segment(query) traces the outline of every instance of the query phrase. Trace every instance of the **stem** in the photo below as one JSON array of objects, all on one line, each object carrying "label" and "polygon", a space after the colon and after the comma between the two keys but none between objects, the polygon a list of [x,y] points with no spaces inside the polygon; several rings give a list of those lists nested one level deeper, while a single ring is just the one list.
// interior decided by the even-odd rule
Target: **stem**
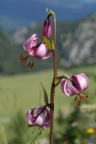
[{"label": "stem", "polygon": [[57,78],[57,62],[56,49],[56,18],[54,18],[54,45],[53,58],[54,70],[54,78]]},{"label": "stem", "polygon": [[55,90],[55,86],[54,81],[56,77],[57,79],[57,64],[56,51],[56,18],[55,17],[53,18],[54,22],[54,44],[53,57],[53,64],[54,72],[53,79],[51,87],[51,94],[50,98],[51,104],[51,111],[50,109],[51,116],[50,129],[50,144],[53,144],[54,128],[54,102]]}]

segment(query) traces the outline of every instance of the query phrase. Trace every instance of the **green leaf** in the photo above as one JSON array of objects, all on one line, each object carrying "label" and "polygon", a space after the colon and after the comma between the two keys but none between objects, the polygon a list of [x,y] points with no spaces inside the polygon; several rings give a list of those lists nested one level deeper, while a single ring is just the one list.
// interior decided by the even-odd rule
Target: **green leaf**
[{"label": "green leaf", "polygon": [[58,81],[58,78],[55,78],[54,81],[55,86],[56,85]]},{"label": "green leaf", "polygon": [[52,50],[54,50],[55,44],[54,46],[54,41],[53,39],[51,44]]},{"label": "green leaf", "polygon": [[52,10],[48,10],[50,9],[46,8],[46,12],[49,14],[53,15],[53,17],[56,17],[56,15],[54,11]]},{"label": "green leaf", "polygon": [[40,143],[36,141],[36,143],[34,144],[38,144]]},{"label": "green leaf", "polygon": [[50,14],[49,13],[49,11],[47,7],[46,9],[46,13]]},{"label": "green leaf", "polygon": [[52,50],[50,41],[49,40],[49,39],[43,36],[44,41],[49,50]]},{"label": "green leaf", "polygon": [[54,15],[54,18],[56,16],[55,12],[52,10],[50,10],[49,13],[53,15]]},{"label": "green leaf", "polygon": [[45,104],[48,104],[48,96],[47,92],[44,87],[42,83],[41,83],[43,91]]}]

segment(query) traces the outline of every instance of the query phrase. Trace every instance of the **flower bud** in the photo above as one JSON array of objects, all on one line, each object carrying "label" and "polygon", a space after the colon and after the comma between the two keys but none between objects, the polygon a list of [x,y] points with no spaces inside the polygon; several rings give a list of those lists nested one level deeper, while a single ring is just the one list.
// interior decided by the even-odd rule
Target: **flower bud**
[{"label": "flower bud", "polygon": [[50,20],[46,19],[44,22],[43,26],[42,35],[43,36],[47,37],[48,39],[51,35],[52,31]]}]

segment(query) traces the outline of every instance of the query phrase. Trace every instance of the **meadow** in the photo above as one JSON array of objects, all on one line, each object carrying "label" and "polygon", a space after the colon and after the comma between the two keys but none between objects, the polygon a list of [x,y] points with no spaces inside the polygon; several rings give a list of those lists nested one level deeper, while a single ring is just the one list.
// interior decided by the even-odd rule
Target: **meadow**
[{"label": "meadow", "polygon": [[[42,88],[40,83],[41,81],[48,93],[50,99],[50,89],[52,80],[52,76],[53,74],[52,70],[47,70],[49,71],[38,72],[29,74],[25,74],[12,76],[4,76],[0,77],[0,103],[0,112],[2,116],[14,115],[20,108],[23,112],[26,112],[29,108],[34,107],[36,107],[40,105],[44,105],[43,94]],[[61,91],[60,86],[58,86],[56,90],[56,96],[55,100],[56,110],[61,109],[65,109],[68,105],[72,100],[64,95]],[[58,72],[59,76],[60,75],[64,74],[64,71],[60,70]]]},{"label": "meadow", "polygon": [[[18,111],[22,111],[24,117],[25,119],[25,115],[26,111],[30,109],[30,108],[37,107],[41,105],[44,105],[43,93],[42,88],[40,83],[41,81],[43,85],[47,91],[50,99],[50,89],[52,80],[53,72],[52,70],[47,70],[43,71],[25,74],[21,74],[10,76],[1,76],[0,79],[0,120],[5,117],[6,118],[14,117],[16,115]],[[74,74],[83,72],[87,74],[89,78],[89,87],[85,92],[86,95],[87,93],[89,97],[87,103],[89,104],[95,103],[96,99],[96,70],[95,66],[89,66],[85,67],[81,67],[68,69],[66,71],[58,69],[58,76],[65,74],[71,75]],[[58,86],[57,86],[55,94],[55,116],[57,116],[58,112],[58,110],[61,110],[63,113],[65,115],[70,113],[74,107],[74,96],[72,97],[68,97],[62,93],[60,85]],[[3,125],[5,125],[2,120],[0,123],[1,127]],[[86,103],[87,102],[84,102],[82,103]]]},{"label": "meadow", "polygon": [[[11,76],[1,76],[0,79],[0,113],[2,116],[6,116],[13,115],[20,109],[25,113],[29,108],[38,106],[44,104],[42,87],[40,83],[41,81],[48,93],[50,99],[50,90],[52,79],[53,74],[52,70],[45,70],[47,71],[33,72],[35,73],[22,74]],[[88,103],[92,103],[96,99],[94,94],[96,93],[96,70],[95,66],[87,66],[89,67],[84,67],[72,68],[65,71],[61,70],[58,70],[58,74],[59,76],[65,74],[71,75],[75,73],[85,72],[88,75],[89,79],[89,86],[88,90],[84,91],[88,93],[89,97]],[[74,96],[70,98],[70,97],[65,96],[61,91],[60,85],[56,88],[55,97],[55,108],[56,112],[58,109],[64,110],[62,111],[70,110],[71,104],[74,105]]]}]

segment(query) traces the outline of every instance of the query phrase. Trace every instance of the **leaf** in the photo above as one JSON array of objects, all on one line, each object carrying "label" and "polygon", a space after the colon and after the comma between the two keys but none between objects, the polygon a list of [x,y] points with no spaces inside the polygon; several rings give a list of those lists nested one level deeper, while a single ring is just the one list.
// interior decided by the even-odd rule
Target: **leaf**
[{"label": "leaf", "polygon": [[50,14],[54,17],[56,17],[56,15],[54,11],[52,10],[48,10],[50,9],[46,8],[46,13]]},{"label": "leaf", "polygon": [[55,12],[52,10],[50,10],[49,13],[53,15],[54,15],[54,18],[56,16]]},{"label": "leaf", "polygon": [[54,84],[56,85],[58,81],[58,79],[56,77],[54,80]]},{"label": "leaf", "polygon": [[49,50],[52,50],[50,41],[49,40],[49,39],[43,36],[44,41]]},{"label": "leaf", "polygon": [[38,144],[40,143],[36,141],[36,143],[34,144]]},{"label": "leaf", "polygon": [[49,11],[47,7],[46,9],[46,13],[50,14],[49,13]]},{"label": "leaf", "polygon": [[54,50],[55,44],[54,46],[54,41],[53,39],[51,44],[52,50]]},{"label": "leaf", "polygon": [[41,83],[43,91],[45,104],[48,104],[48,96],[47,92],[44,87],[42,83]]}]

